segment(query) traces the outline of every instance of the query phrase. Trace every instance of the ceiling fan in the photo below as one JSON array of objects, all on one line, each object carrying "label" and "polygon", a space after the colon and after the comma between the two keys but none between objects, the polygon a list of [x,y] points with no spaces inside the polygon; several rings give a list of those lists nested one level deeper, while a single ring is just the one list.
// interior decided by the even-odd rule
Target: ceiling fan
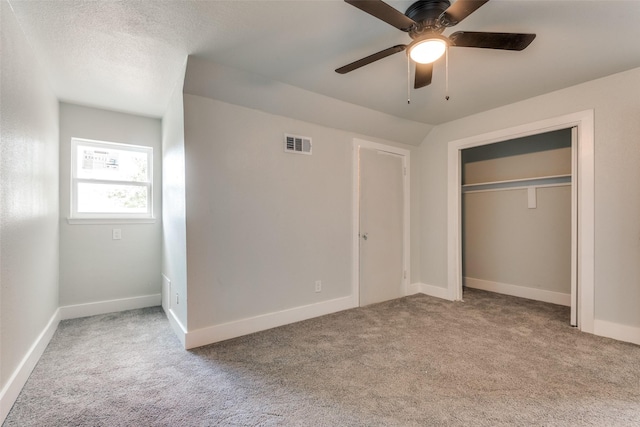
[{"label": "ceiling fan", "polygon": [[522,51],[535,39],[536,34],[462,31],[455,32],[447,37],[442,34],[447,28],[455,26],[490,0],[456,0],[452,6],[449,0],[420,0],[410,5],[404,14],[381,0],[345,0],[345,2],[409,34],[412,40],[409,44],[393,46],[346,65],[335,70],[337,73],[344,74],[399,52],[406,50],[409,57],[415,64],[415,74],[414,89],[422,88],[432,83],[433,63],[443,55],[448,47],[465,47]]}]

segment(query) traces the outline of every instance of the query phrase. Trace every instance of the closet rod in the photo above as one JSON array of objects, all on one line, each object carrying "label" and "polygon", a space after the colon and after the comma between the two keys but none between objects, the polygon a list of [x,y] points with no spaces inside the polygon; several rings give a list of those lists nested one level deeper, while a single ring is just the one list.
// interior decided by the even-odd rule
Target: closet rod
[{"label": "closet rod", "polygon": [[571,175],[560,175],[557,176],[523,179],[507,181],[481,183],[477,184],[468,184],[462,186],[462,192],[465,193],[483,191],[497,191],[504,190],[525,189],[531,187],[542,188],[546,187],[565,186],[571,184]]}]

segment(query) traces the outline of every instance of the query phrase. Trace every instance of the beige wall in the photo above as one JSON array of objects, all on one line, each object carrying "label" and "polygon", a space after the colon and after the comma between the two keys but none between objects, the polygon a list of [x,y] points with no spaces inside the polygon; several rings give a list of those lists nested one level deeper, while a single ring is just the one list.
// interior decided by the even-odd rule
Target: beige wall
[{"label": "beige wall", "polygon": [[442,287],[447,287],[447,144],[455,140],[589,109],[595,112],[595,232],[595,319],[636,327],[640,327],[640,311],[637,306],[640,298],[640,193],[637,188],[640,181],[640,151],[637,146],[640,130],[640,68],[629,71],[613,75],[441,125],[433,129],[422,145],[421,211],[422,215],[421,256],[421,282]]},{"label": "beige wall", "polygon": [[529,209],[527,203],[527,189],[517,189],[471,193],[463,194],[463,273],[465,277],[503,284],[534,288],[566,294],[571,292],[571,186],[537,188],[537,209]]},{"label": "beige wall", "polygon": [[563,175],[571,173],[571,148],[561,148],[555,150],[525,154],[516,155],[494,159],[490,159],[471,163],[464,165],[463,178],[463,184],[476,184],[486,182],[505,181],[510,180]]},{"label": "beige wall", "polygon": [[[528,208],[528,189],[499,189],[464,193],[462,199],[463,229],[463,277],[490,282],[545,290],[570,295],[571,287],[571,188],[569,183],[562,187],[535,187],[537,206],[533,209]],[[467,149],[462,152],[463,184],[478,184],[518,179],[537,178],[571,174],[571,129],[559,131]],[[467,284],[473,285],[471,281],[465,280]]]}]

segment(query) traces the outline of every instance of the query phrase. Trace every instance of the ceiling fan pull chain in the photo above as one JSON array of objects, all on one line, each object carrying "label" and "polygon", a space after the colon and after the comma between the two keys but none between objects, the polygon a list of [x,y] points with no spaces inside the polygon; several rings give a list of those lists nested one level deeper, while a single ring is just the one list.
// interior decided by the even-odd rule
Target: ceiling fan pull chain
[{"label": "ceiling fan pull chain", "polygon": [[445,52],[445,57],[446,77],[445,82],[446,80],[445,96],[445,100],[449,101],[450,96],[449,98],[449,48],[447,45]]},{"label": "ceiling fan pull chain", "polygon": [[410,67],[411,63],[409,55],[407,55],[407,103],[410,104],[410,92],[411,76]]}]

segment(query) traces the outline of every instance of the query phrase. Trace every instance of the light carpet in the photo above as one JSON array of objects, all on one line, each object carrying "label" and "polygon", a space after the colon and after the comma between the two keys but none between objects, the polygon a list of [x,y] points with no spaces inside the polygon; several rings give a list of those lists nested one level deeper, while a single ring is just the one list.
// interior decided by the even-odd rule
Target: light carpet
[{"label": "light carpet", "polygon": [[462,302],[451,302],[422,295],[417,295],[321,317],[188,351],[182,350],[160,307],[63,321],[6,419],[4,426],[475,426],[640,426],[640,347],[579,332],[568,325],[569,310],[565,307],[468,289]]}]

